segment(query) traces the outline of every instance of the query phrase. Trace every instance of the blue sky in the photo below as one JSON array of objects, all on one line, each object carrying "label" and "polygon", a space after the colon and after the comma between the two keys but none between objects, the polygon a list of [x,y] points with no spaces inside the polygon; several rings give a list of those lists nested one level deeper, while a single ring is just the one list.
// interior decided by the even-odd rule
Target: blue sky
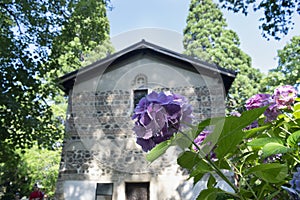
[{"label": "blue sky", "polygon": [[[108,18],[110,22],[111,32],[111,37],[118,50],[127,46],[134,42],[141,40],[143,38],[151,42],[157,43],[173,50],[180,51],[181,40],[183,30],[186,25],[186,21],[190,1],[186,0],[111,0],[114,9],[112,11],[108,11]],[[300,24],[295,25],[294,30],[290,31],[288,35],[283,37],[280,41],[270,39],[269,41],[261,36],[261,30],[258,29],[259,23],[260,13],[251,13],[246,17],[240,14],[235,14],[222,10],[227,21],[228,27],[236,32],[240,39],[242,50],[252,57],[252,66],[258,68],[263,72],[267,72],[268,70],[277,66],[277,62],[276,57],[278,49],[282,49],[291,38],[296,35],[300,35]],[[297,16],[293,22],[300,21],[300,17]]]}]

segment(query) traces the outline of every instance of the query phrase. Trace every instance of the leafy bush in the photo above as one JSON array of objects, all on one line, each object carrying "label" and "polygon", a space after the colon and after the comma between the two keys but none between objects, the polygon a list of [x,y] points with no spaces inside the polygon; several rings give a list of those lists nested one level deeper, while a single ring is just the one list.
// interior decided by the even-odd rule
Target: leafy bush
[{"label": "leafy bush", "polygon": [[[299,169],[300,159],[299,155],[300,137],[300,99],[296,97],[297,91],[291,86],[282,86],[276,88],[273,95],[265,94],[254,95],[246,103],[247,111],[233,116],[219,117],[207,119],[194,126],[190,125],[188,129],[180,129],[187,124],[180,120],[186,118],[183,107],[188,108],[187,102],[182,104],[171,101],[165,102],[164,106],[154,110],[155,115],[149,109],[154,108],[159,101],[157,99],[148,104],[140,104],[135,111],[139,113],[139,117],[134,117],[136,124],[134,130],[137,136],[158,137],[169,137],[148,148],[147,160],[151,162],[160,156],[171,146],[176,145],[181,147],[183,151],[178,157],[177,162],[181,167],[187,169],[190,177],[194,180],[195,184],[206,174],[208,174],[207,189],[202,190],[197,199],[295,199],[300,199],[300,190]],[[217,187],[216,174],[232,188],[230,192]],[[234,175],[234,181],[228,179],[224,171],[232,171]],[[159,126],[146,126],[158,118],[152,117],[159,116]],[[175,103],[177,107],[176,113],[164,108],[172,107]],[[176,133],[170,138],[168,130],[176,128]],[[142,118],[147,118],[147,124],[139,123]],[[152,98],[148,96],[140,101],[144,102]],[[168,98],[175,95],[170,93],[164,95]],[[144,138],[143,144],[151,141]],[[176,123],[172,120],[175,115]]]}]

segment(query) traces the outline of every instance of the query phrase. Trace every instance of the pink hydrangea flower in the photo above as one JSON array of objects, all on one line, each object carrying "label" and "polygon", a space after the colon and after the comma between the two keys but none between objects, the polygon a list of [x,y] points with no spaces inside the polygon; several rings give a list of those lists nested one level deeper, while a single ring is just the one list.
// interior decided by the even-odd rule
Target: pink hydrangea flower
[{"label": "pink hydrangea flower", "polygon": [[297,91],[294,87],[289,85],[284,85],[286,86],[281,86],[277,87],[274,91],[274,93],[272,96],[268,94],[257,94],[251,97],[246,101],[246,105],[245,106],[247,110],[252,110],[250,109],[258,108],[269,105],[269,106],[264,113],[266,117],[266,122],[270,122],[276,119],[277,117],[280,113],[280,109],[291,109],[291,105],[294,103],[295,99],[297,96]]},{"label": "pink hydrangea flower", "polygon": [[295,99],[297,96],[297,91],[293,86],[289,85],[283,85],[285,86],[280,86],[275,89],[274,91],[273,98],[275,102],[277,108],[280,109],[284,109],[286,108],[291,109],[291,105],[294,103]]}]

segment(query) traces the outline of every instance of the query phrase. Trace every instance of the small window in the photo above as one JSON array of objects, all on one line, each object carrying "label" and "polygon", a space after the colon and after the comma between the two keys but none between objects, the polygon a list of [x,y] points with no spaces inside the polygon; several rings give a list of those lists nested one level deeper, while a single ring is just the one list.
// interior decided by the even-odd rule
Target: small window
[{"label": "small window", "polygon": [[113,184],[111,183],[97,183],[96,194],[96,200],[112,200],[113,188]]},{"label": "small window", "polygon": [[125,183],[125,186],[126,200],[148,200],[150,199],[149,190],[149,182],[142,182],[138,183]]},{"label": "small window", "polygon": [[132,106],[136,107],[136,106],[142,98],[146,96],[148,93],[148,89],[137,89],[139,90],[134,90],[133,94],[134,96],[134,105]]}]

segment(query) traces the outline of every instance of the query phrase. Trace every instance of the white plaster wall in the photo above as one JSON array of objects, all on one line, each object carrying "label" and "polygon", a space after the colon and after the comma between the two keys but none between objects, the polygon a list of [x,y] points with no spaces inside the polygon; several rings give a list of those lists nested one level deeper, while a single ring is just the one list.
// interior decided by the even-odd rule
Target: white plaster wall
[{"label": "white plaster wall", "polygon": [[[126,200],[125,189],[126,182],[150,182],[149,190],[150,194],[150,200],[166,200],[170,199],[183,200],[191,200],[193,195],[192,183],[191,181],[187,181],[181,177],[175,176],[166,176],[162,175],[158,176],[153,176],[145,174],[143,175],[129,175],[123,180],[117,180],[113,181],[113,196],[112,200]],[[85,181],[65,181],[63,186],[64,196],[64,200],[95,200],[95,193],[97,184],[99,181]],[[185,193],[181,197],[177,187],[184,184],[184,188],[181,192]],[[103,183],[107,182],[112,184],[112,181],[101,180],[100,182]]]},{"label": "white plaster wall", "polygon": [[95,194],[97,182],[91,181],[65,181],[63,186],[64,194],[64,199],[67,200],[94,200],[95,198]]},{"label": "white plaster wall", "polygon": [[174,63],[168,63],[153,57],[146,55],[138,55],[136,56],[118,64],[105,69],[105,67],[98,70],[92,70],[92,72],[86,73],[83,75],[78,75],[75,82],[74,93],[85,91],[110,91],[116,89],[126,90],[127,89],[135,89],[132,83],[133,79],[139,74],[145,74],[148,78],[148,88],[166,87],[199,86],[205,85],[212,89],[216,87],[224,87],[220,76],[211,73],[212,76],[210,77],[201,72],[194,72],[184,69],[177,63],[174,67]]}]

